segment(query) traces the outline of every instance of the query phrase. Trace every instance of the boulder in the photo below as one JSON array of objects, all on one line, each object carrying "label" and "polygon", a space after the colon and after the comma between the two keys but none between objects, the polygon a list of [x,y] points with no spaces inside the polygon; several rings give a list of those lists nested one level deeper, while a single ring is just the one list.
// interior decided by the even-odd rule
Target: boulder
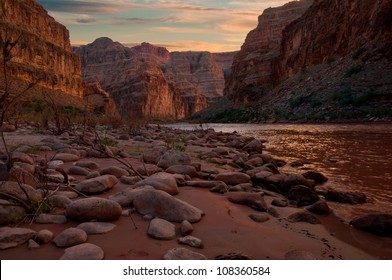
[{"label": "boulder", "polygon": [[315,203],[308,206],[304,209],[308,210],[308,211],[318,215],[328,215],[331,211],[327,203],[323,200],[320,200],[316,202]]},{"label": "boulder", "polygon": [[163,191],[148,188],[135,192],[133,200],[133,204],[139,213],[143,215],[147,215],[147,214],[164,219],[168,221],[175,222],[182,222],[183,220],[187,220],[192,223],[199,222],[204,214],[203,211],[193,206],[188,203],[181,200],[175,198],[167,193]]},{"label": "boulder", "polygon": [[63,224],[67,223],[67,219],[66,216],[62,215],[43,214],[43,213],[37,216],[35,220],[36,223],[45,224]]},{"label": "boulder", "polygon": [[346,191],[332,190],[328,190],[324,195],[326,200],[333,201],[342,203],[355,204],[361,204],[366,202],[367,198],[365,194],[358,191]]},{"label": "boulder", "polygon": [[67,208],[65,207],[73,201],[65,195],[51,195],[53,196],[49,196],[48,201],[49,199],[49,202],[52,206],[62,208]]},{"label": "boulder", "polygon": [[264,213],[251,213],[253,214],[249,214],[249,218],[250,218],[254,221],[258,223],[262,223],[268,221],[270,219],[268,214]]},{"label": "boulder", "polygon": [[21,162],[26,163],[32,165],[34,165],[34,160],[28,155],[24,153],[18,152],[13,152],[11,156],[13,162]]},{"label": "boulder", "polygon": [[183,244],[196,248],[203,248],[203,245],[202,240],[193,236],[188,235],[188,236],[181,237],[177,240],[179,244]]},{"label": "boulder", "polygon": [[244,173],[240,172],[224,172],[226,173],[221,173],[216,176],[215,179],[217,181],[222,181],[228,185],[233,185],[231,186],[237,185],[243,183],[249,183],[251,179],[252,178],[248,175]]},{"label": "boulder", "polygon": [[102,176],[101,176],[85,180],[81,182],[75,186],[75,189],[83,193],[88,194],[94,194],[101,193],[108,190],[112,188],[118,183],[118,179],[113,175],[104,175]]},{"label": "boulder", "polygon": [[9,248],[13,248],[23,244],[36,235],[36,232],[30,229],[24,228],[16,228],[4,227],[0,227],[0,250],[8,249]]},{"label": "boulder", "polygon": [[193,232],[194,229],[192,225],[189,221],[185,220],[181,222],[180,231],[182,236],[184,236],[188,235]]},{"label": "boulder", "polygon": [[162,171],[162,169],[157,166],[153,164],[142,164],[144,165],[139,165],[135,167],[135,171],[139,173],[140,175],[145,176],[149,176],[151,175]]},{"label": "boulder", "polygon": [[176,247],[178,248],[174,248],[165,253],[163,257],[164,260],[207,260],[207,257],[201,254],[182,247]]},{"label": "boulder", "polygon": [[53,240],[54,235],[53,232],[52,232],[48,230],[44,229],[42,230],[41,230],[37,233],[36,238],[35,238],[37,242],[41,244],[46,244]]},{"label": "boulder", "polygon": [[314,203],[319,200],[319,197],[317,193],[312,189],[306,186],[300,185],[296,186],[292,186],[289,190],[288,194],[288,198],[297,202],[298,207],[309,205]]},{"label": "boulder", "polygon": [[84,161],[79,161],[75,163],[75,167],[76,166],[84,168],[93,169],[97,169],[101,166],[99,164],[93,161],[92,161],[82,160]]},{"label": "boulder", "polygon": [[73,202],[67,206],[66,210],[66,214],[67,218],[74,220],[85,221],[97,220],[98,221],[105,221],[118,220],[121,215],[122,211],[121,205],[114,201],[104,198],[92,197],[78,200]]},{"label": "boulder", "polygon": [[88,235],[93,234],[101,234],[109,232],[115,228],[117,226],[115,225],[110,223],[98,222],[87,222],[80,224],[76,227],[86,232]]},{"label": "boulder", "polygon": [[169,150],[162,155],[157,165],[165,170],[171,166],[176,165],[190,165],[191,161],[188,155],[184,153],[174,150]]},{"label": "boulder", "polygon": [[80,229],[75,228],[71,227],[63,231],[54,238],[53,241],[57,247],[68,247],[76,245],[83,243],[87,241],[87,236],[86,232]]},{"label": "boulder", "polygon": [[245,145],[243,149],[248,152],[251,153],[262,153],[263,145],[262,141],[261,141],[257,139],[253,139],[253,140],[246,145]]},{"label": "boulder", "polygon": [[197,171],[195,167],[191,165],[174,165],[167,168],[165,172],[173,174],[180,174],[187,175],[191,177],[195,177],[197,175]]},{"label": "boulder", "polygon": [[313,180],[317,183],[322,183],[328,181],[328,178],[323,174],[319,172],[313,171],[308,171],[302,174],[305,178]]},{"label": "boulder", "polygon": [[157,218],[153,218],[150,222],[148,229],[148,235],[153,238],[155,239],[164,240],[170,240],[175,238],[175,225],[163,219]]},{"label": "boulder", "polygon": [[283,193],[287,194],[289,191],[291,187],[301,185],[311,188],[315,187],[314,186],[314,181],[312,180],[306,179],[303,175],[297,174],[288,174],[290,175],[284,177],[282,181],[280,183],[279,187],[282,193]]},{"label": "boulder", "polygon": [[160,147],[162,148],[158,148],[148,149],[143,152],[143,156],[142,157],[144,162],[147,163],[153,164],[157,164],[162,156],[166,151],[166,148]]},{"label": "boulder", "polygon": [[134,185],[140,181],[141,181],[140,177],[136,176],[123,176],[123,178],[122,176],[120,180],[121,182],[122,183],[128,185]]},{"label": "boulder", "polygon": [[84,243],[79,245],[78,245],[67,248],[64,253],[60,258],[60,260],[102,260],[104,257],[104,251],[99,246],[89,243]]},{"label": "boulder", "polygon": [[248,206],[259,211],[266,211],[268,207],[263,197],[263,193],[256,193],[240,192],[237,192],[233,193],[228,193],[228,200],[234,203],[239,204],[247,205]]},{"label": "boulder", "polygon": [[26,212],[24,208],[19,206],[16,206],[15,203],[6,200],[0,199],[0,226],[12,224],[15,224],[22,220],[26,216]]},{"label": "boulder", "polygon": [[306,212],[298,212],[293,214],[292,214],[287,218],[289,222],[295,223],[298,222],[304,222],[312,224],[319,224],[321,223],[318,218],[311,214]]},{"label": "boulder", "polygon": [[287,207],[288,205],[288,201],[285,199],[275,198],[277,199],[273,199],[271,203],[271,205],[279,207]]},{"label": "boulder", "polygon": [[72,162],[77,161],[81,158],[77,155],[68,153],[59,153],[55,155],[53,159],[56,160],[60,160],[64,162]]},{"label": "boulder", "polygon": [[392,215],[390,214],[368,214],[352,220],[350,223],[352,226],[360,230],[369,232],[376,235],[384,237],[392,237]]},{"label": "boulder", "polygon": [[[24,184],[18,184],[17,182],[11,181],[4,181],[0,182],[0,192],[5,193],[9,195],[14,196],[22,200],[27,203],[32,203],[36,204],[40,202],[43,198],[41,192],[28,185]],[[26,195],[27,192],[27,197]]]},{"label": "boulder", "polygon": [[168,194],[175,195],[179,193],[179,191],[175,177],[171,174],[165,172],[161,172],[152,175],[149,177],[135,184],[139,187],[147,185],[154,187],[155,189],[164,191],[168,193]]},{"label": "boulder", "polygon": [[118,178],[120,178],[123,176],[128,176],[130,175],[128,171],[122,168],[115,166],[108,166],[110,167],[106,167],[100,170],[100,174],[103,175],[112,175]]},{"label": "boulder", "polygon": [[87,169],[79,166],[73,166],[68,169],[67,174],[74,175],[86,176],[91,172]]}]

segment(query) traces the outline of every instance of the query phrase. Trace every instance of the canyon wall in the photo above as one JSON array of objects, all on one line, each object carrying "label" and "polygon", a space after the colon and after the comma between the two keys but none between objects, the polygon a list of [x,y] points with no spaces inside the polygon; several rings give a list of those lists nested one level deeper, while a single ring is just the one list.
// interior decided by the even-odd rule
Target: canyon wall
[{"label": "canyon wall", "polygon": [[79,57],[73,53],[71,49],[68,30],[62,25],[57,22],[46,12],[44,8],[32,0],[1,0],[0,13],[0,34],[3,46],[5,41],[17,42],[12,51],[13,58],[8,63],[10,75],[31,82],[37,82],[41,86],[76,96],[83,96],[83,83],[81,73],[81,67]]},{"label": "canyon wall", "polygon": [[282,30],[290,23],[302,16],[311,5],[313,0],[292,1],[280,7],[266,9],[258,20],[258,26],[248,34],[244,44],[243,44],[239,53],[235,56],[229,77],[225,89],[225,94],[238,103],[250,102],[259,95],[270,89],[272,85],[271,81],[272,65],[274,60],[279,56],[282,37]]},{"label": "canyon wall", "polygon": [[208,52],[169,52],[164,48],[155,46],[144,42],[139,46],[128,48],[108,38],[99,38],[91,44],[79,47],[75,50],[82,60],[83,77],[86,82],[98,82],[104,90],[108,92],[115,101],[118,109],[123,117],[127,116],[149,118],[171,118],[178,119],[186,117],[207,107],[223,95],[224,83],[224,67],[229,67],[230,61],[230,56],[219,55],[215,56]]}]

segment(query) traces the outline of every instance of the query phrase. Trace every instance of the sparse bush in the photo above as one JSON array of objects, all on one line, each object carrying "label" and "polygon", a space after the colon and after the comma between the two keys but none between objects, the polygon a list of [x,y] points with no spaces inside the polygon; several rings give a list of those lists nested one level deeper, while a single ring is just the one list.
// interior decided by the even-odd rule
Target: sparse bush
[{"label": "sparse bush", "polygon": [[361,72],[363,68],[361,65],[355,65],[357,66],[353,66],[348,69],[345,73],[344,77],[346,77],[347,78],[352,76]]},{"label": "sparse bush", "polygon": [[356,106],[360,106],[373,101],[375,98],[375,91],[373,90],[368,90],[367,92],[363,93],[355,93],[349,88],[334,94],[333,93],[332,100],[344,106],[351,105]]},{"label": "sparse bush", "polygon": [[363,46],[363,47],[358,48],[352,55],[352,57],[354,60],[358,59],[361,55],[367,51],[367,48]]}]

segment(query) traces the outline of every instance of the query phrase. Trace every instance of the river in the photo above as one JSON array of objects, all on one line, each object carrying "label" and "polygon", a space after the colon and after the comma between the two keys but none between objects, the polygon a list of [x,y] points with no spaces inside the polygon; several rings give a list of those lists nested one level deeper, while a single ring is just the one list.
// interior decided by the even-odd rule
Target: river
[{"label": "river", "polygon": [[[299,160],[308,163],[303,166],[294,168],[288,165],[283,168],[283,172],[300,172],[306,169],[313,169],[324,173],[329,179],[325,186],[343,190],[353,190],[365,193],[368,199],[366,203],[354,206],[345,204],[329,203],[331,207],[339,218],[346,222],[365,213],[380,212],[392,214],[392,124],[378,124],[370,123],[368,124],[205,124],[203,128],[212,128],[217,131],[228,132],[236,131],[242,135],[251,136],[265,141],[265,151],[276,157],[283,159],[288,162]],[[194,124],[177,123],[169,127],[191,130],[201,128]]]}]

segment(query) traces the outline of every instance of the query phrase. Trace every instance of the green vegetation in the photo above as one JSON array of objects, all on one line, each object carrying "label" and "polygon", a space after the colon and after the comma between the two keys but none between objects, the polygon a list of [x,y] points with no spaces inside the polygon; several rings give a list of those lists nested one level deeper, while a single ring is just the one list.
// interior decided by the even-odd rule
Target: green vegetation
[{"label": "green vegetation", "polygon": [[333,94],[332,99],[334,101],[341,105],[345,106],[350,105],[356,106],[360,106],[370,102],[374,101],[375,97],[375,91],[373,90],[368,90],[367,92],[363,93],[355,93],[349,88],[340,92]]},{"label": "green vegetation", "polygon": [[363,46],[359,48],[352,54],[352,58],[355,60],[357,59],[363,54],[367,51],[367,48]]},{"label": "green vegetation", "polygon": [[361,72],[363,68],[361,65],[355,65],[357,66],[353,66],[348,69],[347,70],[345,73],[344,77],[347,78],[352,76]]},{"label": "green vegetation", "polygon": [[185,152],[186,148],[185,145],[176,143],[173,145],[173,150],[175,150],[181,152]]},{"label": "green vegetation", "polygon": [[111,138],[106,137],[101,140],[101,144],[108,146],[115,147],[118,145],[118,142],[115,140]]}]

